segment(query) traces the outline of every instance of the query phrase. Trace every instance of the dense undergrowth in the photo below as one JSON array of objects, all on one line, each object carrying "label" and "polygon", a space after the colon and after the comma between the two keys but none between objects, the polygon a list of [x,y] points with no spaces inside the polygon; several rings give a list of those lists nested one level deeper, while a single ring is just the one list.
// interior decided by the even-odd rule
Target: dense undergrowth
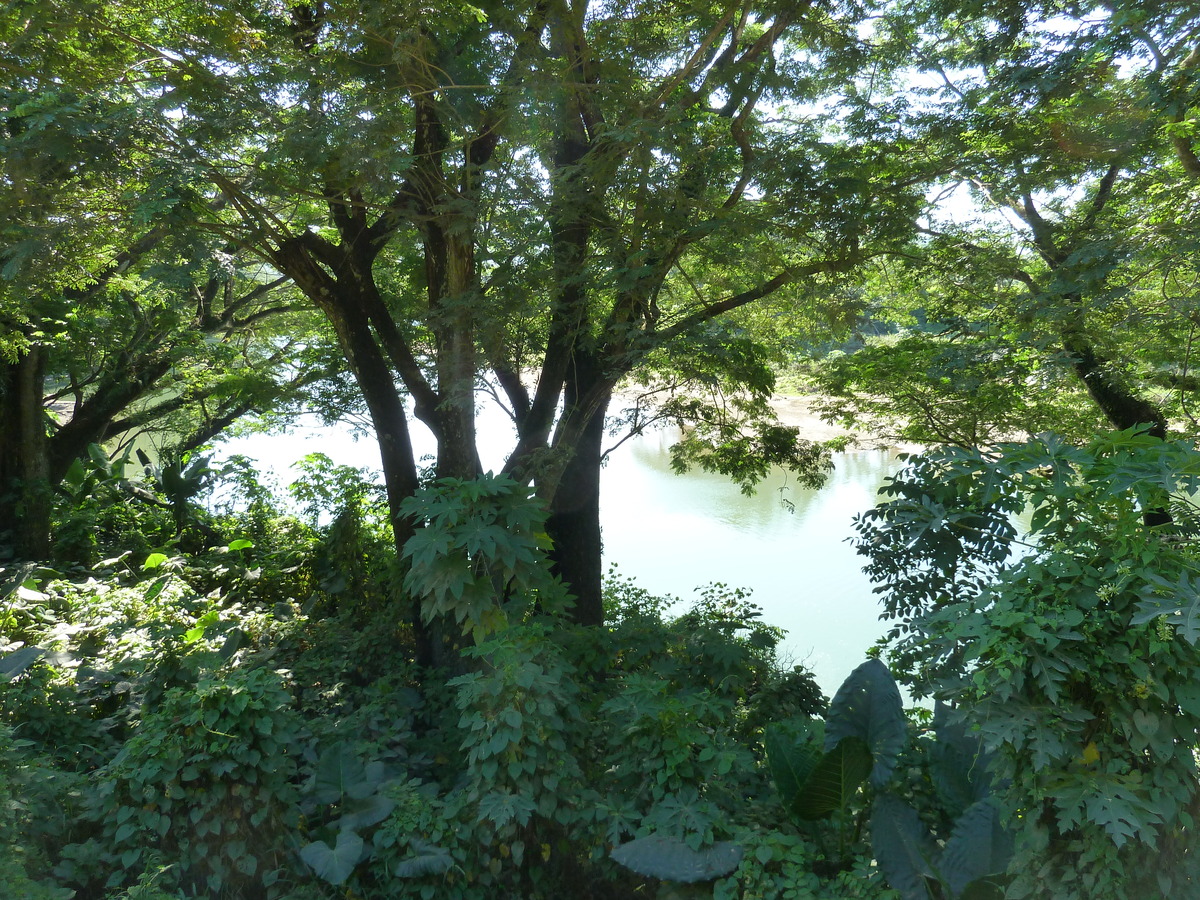
[{"label": "dense undergrowth", "polygon": [[[1190,896],[1198,867],[1187,838],[1197,809],[1195,684],[1200,683],[1194,533],[1186,493],[1200,477],[1196,451],[1129,435],[1081,449],[1041,443],[991,456],[954,451],[919,459],[889,488],[891,499],[861,522],[862,543],[895,622],[889,660],[914,692],[935,698],[934,710],[905,712],[888,668],[868,659],[828,701],[803,668],[785,666],[775,652],[782,632],[764,623],[744,592],[713,584],[685,612],[614,575],[606,585],[606,628],[585,630],[569,623],[569,597],[549,572],[540,514],[523,489],[501,478],[433,484],[409,508],[426,526],[399,564],[391,547],[379,496],[358,472],[312,458],[289,507],[263,489],[244,464],[224,472],[236,502],[213,511],[162,494],[97,458],[62,499],[55,559],[4,567],[0,598],[0,876],[5,897],[59,900],[591,897],[848,898],[1125,898]],[[414,595],[463,634],[451,670],[417,667],[410,615]],[[1009,515],[1033,502],[1037,511],[1020,554]],[[1145,512],[1174,509],[1168,527],[1146,528]]]},{"label": "dense undergrowth", "polygon": [[[669,615],[670,599],[653,597],[621,578],[607,586],[608,626],[601,632],[577,629],[560,614],[566,599],[538,554],[512,565],[533,569],[525,604],[509,596],[504,616],[470,620],[458,671],[421,671],[414,663],[407,605],[376,494],[357,472],[313,460],[290,513],[237,470],[242,486],[238,508],[212,513],[191,505],[181,532],[169,506],[130,498],[126,473],[96,461],[75,496],[63,499],[58,556],[43,565],[8,566],[1,610],[0,800],[11,813],[0,827],[0,877],[13,897],[231,898],[640,896],[655,882],[610,859],[611,848],[640,835],[671,836],[697,851],[729,839],[748,849],[740,866],[716,885],[722,896],[875,897],[887,890],[864,856],[839,860],[824,877],[812,874],[824,854],[818,842],[787,822],[762,755],[764,729],[772,722],[820,714],[826,703],[806,670],[782,666],[774,651],[782,633],[764,623],[743,592],[712,585],[684,615]],[[529,501],[501,484],[515,514],[529,515]]]}]

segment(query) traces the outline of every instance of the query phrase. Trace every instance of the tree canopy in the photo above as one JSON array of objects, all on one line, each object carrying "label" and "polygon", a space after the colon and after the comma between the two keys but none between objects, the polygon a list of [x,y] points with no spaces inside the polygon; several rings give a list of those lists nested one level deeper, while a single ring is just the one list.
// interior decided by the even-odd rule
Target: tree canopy
[{"label": "tree canopy", "polygon": [[[1200,8],[1154,0],[512,0],[395,0],[13,0],[0,6],[0,726],[0,884],[31,897],[312,898],[644,896],[706,881],[715,897],[1120,899],[1184,896],[1200,879],[1194,844],[1200,723],[1200,519],[1195,431],[1200,70]],[[941,703],[909,714],[883,661],[862,663],[827,705],[809,673],[774,655],[780,636],[740,590],[711,585],[682,617],[629,582],[602,583],[599,486],[606,443],[665,419],[685,426],[672,458],[754,485],[776,463],[819,483],[831,454],[770,414],[777,367],[804,355],[830,415],[944,449],[915,456],[858,528],[893,629],[879,649],[902,682]],[[242,506],[193,502],[216,474],[194,449],[244,414],[366,415],[381,450],[383,485],[317,454],[305,460],[289,513],[243,460],[225,469]],[[476,417],[483,394],[503,405],[515,427],[500,472],[483,472]],[[162,437],[161,458],[110,454],[148,431]],[[437,441],[433,466],[421,467],[411,433],[419,421]]]},{"label": "tree canopy", "polygon": [[[56,55],[25,63],[63,90],[89,97],[96,81],[91,55],[111,49],[117,106],[135,122],[137,154],[115,154],[130,173],[135,215],[157,227],[176,220],[242,258],[256,257],[324,314],[370,412],[379,441],[399,546],[410,534],[398,506],[419,487],[408,416],[424,421],[438,442],[436,475],[463,478],[478,474],[474,398],[483,377],[504,397],[520,436],[504,468],[535,487],[550,511],[557,566],[576,593],[582,618],[599,621],[598,479],[605,419],[615,385],[634,372],[652,381],[714,385],[747,399],[731,404],[674,403],[668,413],[700,423],[691,457],[752,478],[767,460],[811,469],[820,454],[779,428],[746,433],[747,424],[766,419],[771,377],[765,356],[740,339],[728,314],[773,296],[806,296],[904,239],[920,197],[887,145],[839,138],[826,105],[867,60],[856,34],[859,10],[833,5],[548,3],[418,6],[339,3],[280,5],[241,1],[217,8],[183,4],[151,10],[124,5],[49,7],[25,14],[53,33]],[[28,17],[20,21],[21,37],[42,33]]]},{"label": "tree canopy", "polygon": [[951,441],[966,445],[1044,429],[1049,421],[1081,438],[1100,423],[1121,429],[1144,423],[1161,436],[1169,425],[1192,429],[1195,201],[1194,124],[1198,94],[1195,11],[1169,4],[986,4],[978,6],[931,3],[892,8],[879,24],[880,43],[905,64],[893,69],[896,80],[857,94],[856,128],[890,133],[927,157],[929,211],[919,224],[924,236],[903,260],[889,264],[875,283],[880,305],[911,328],[936,337],[899,340],[893,347],[834,362],[823,384],[856,408],[910,419],[909,437],[921,441]]}]

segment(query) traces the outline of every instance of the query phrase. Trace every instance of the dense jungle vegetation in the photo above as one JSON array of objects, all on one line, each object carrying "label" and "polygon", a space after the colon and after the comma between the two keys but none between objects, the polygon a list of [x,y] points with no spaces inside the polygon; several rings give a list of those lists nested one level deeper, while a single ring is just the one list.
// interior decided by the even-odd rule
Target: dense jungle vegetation
[{"label": "dense jungle vegetation", "polygon": [[[44,900],[654,897],[1125,900],[1200,897],[1195,828],[1200,809],[1200,472],[1192,353],[1200,323],[1200,6],[1155,0],[480,0],[306,0],[4,0],[0,15],[0,896]],[[681,427],[673,463],[724,474],[750,490],[777,464],[819,485],[834,451],[774,419],[770,402],[781,372],[816,394],[831,420],[923,447],[858,520],[856,545],[878,590],[889,634],[831,698],[776,653],[782,636],[738,588],[711,584],[682,616],[631,581],[603,575],[598,495],[611,442],[665,422]],[[303,414],[361,422],[378,443],[381,479],[313,455],[284,495],[238,457],[216,465],[204,448],[235,425],[272,428]],[[516,431],[500,471],[484,471],[476,417],[484,393],[504,405]],[[419,459],[411,435],[418,422],[434,435],[435,456]]]}]

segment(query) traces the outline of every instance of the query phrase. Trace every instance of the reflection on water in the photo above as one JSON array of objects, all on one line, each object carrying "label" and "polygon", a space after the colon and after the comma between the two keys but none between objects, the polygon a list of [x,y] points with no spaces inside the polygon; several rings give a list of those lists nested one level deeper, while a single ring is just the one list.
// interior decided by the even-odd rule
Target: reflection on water
[{"label": "reflection on water", "polygon": [[824,487],[815,491],[799,485],[781,469],[773,472],[749,498],[722,476],[694,472],[682,477],[673,474],[669,465],[669,434],[650,435],[616,450],[604,474],[601,511],[606,558],[652,592],[679,596],[687,603],[696,588],[714,581],[751,589],[766,621],[787,629],[784,654],[814,670],[825,692],[832,693],[885,629],[878,619],[879,605],[861,568],[862,562],[848,542],[854,516],[874,505],[879,487],[900,465],[894,454],[886,451],[862,451],[835,454],[835,469]]},{"label": "reflection on water", "polygon": [[[669,468],[670,435],[659,431],[628,441],[611,454],[602,479],[601,515],[606,561],[655,594],[676,596],[689,603],[696,589],[714,581],[752,590],[766,622],[786,628],[784,655],[813,669],[824,691],[831,694],[885,629],[878,619],[879,605],[861,568],[862,562],[848,543],[853,516],[873,506],[879,486],[900,467],[895,455],[886,451],[860,451],[835,454],[835,468],[825,486],[815,491],[803,487],[781,470],[774,471],[749,498],[723,476],[695,472],[678,477]],[[296,477],[286,467],[307,454],[322,451],[339,464],[379,469],[378,449],[371,438],[354,440],[348,430],[308,427],[281,436],[255,435],[230,440],[220,447],[221,456],[238,453],[251,457],[285,484]],[[481,421],[485,465],[496,465],[512,444],[503,421]]]}]

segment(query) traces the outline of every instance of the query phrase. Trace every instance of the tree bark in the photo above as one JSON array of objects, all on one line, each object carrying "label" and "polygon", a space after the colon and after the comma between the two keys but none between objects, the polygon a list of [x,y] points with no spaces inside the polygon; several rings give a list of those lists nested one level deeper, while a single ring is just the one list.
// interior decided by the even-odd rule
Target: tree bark
[{"label": "tree bark", "polygon": [[[575,600],[573,619],[580,625],[601,626],[604,620],[602,589],[602,534],[600,522],[600,487],[605,419],[610,391],[588,417],[577,438],[570,446],[570,455],[551,499],[547,531],[553,542],[551,557],[553,570],[567,585]],[[601,380],[600,364],[591,354],[577,353],[565,387],[565,415],[579,414],[579,404]]]},{"label": "tree bark", "polygon": [[26,560],[44,560],[49,556],[51,513],[48,451],[46,419],[42,404],[46,359],[45,349],[35,344],[14,362],[4,364],[0,369],[0,425],[0,534],[7,532],[16,558]]},{"label": "tree bark", "polygon": [[52,485],[57,485],[75,460],[86,456],[88,446],[93,443],[101,444],[111,436],[111,426],[116,417],[150,392],[158,380],[170,371],[173,362],[163,353],[135,363],[131,361],[128,367],[108,373],[101,383],[76,409],[70,420],[57,430],[51,439],[48,476]]},{"label": "tree bark", "polygon": [[1083,383],[1089,395],[1108,421],[1120,431],[1139,426],[1149,426],[1148,434],[1165,440],[1167,433],[1167,421],[1162,411],[1154,404],[1140,396],[1111,376],[1086,337],[1069,331],[1064,337],[1064,348],[1071,358],[1074,370]]},{"label": "tree bark", "polygon": [[[1162,411],[1153,403],[1137,395],[1127,386],[1110,376],[1091,344],[1083,335],[1069,332],[1064,336],[1064,347],[1071,357],[1074,368],[1090,396],[1113,427],[1122,430],[1148,425],[1147,434],[1165,441],[1167,434],[1167,420]],[[1144,509],[1143,521],[1148,528],[1170,524],[1173,520],[1169,508]]]}]

